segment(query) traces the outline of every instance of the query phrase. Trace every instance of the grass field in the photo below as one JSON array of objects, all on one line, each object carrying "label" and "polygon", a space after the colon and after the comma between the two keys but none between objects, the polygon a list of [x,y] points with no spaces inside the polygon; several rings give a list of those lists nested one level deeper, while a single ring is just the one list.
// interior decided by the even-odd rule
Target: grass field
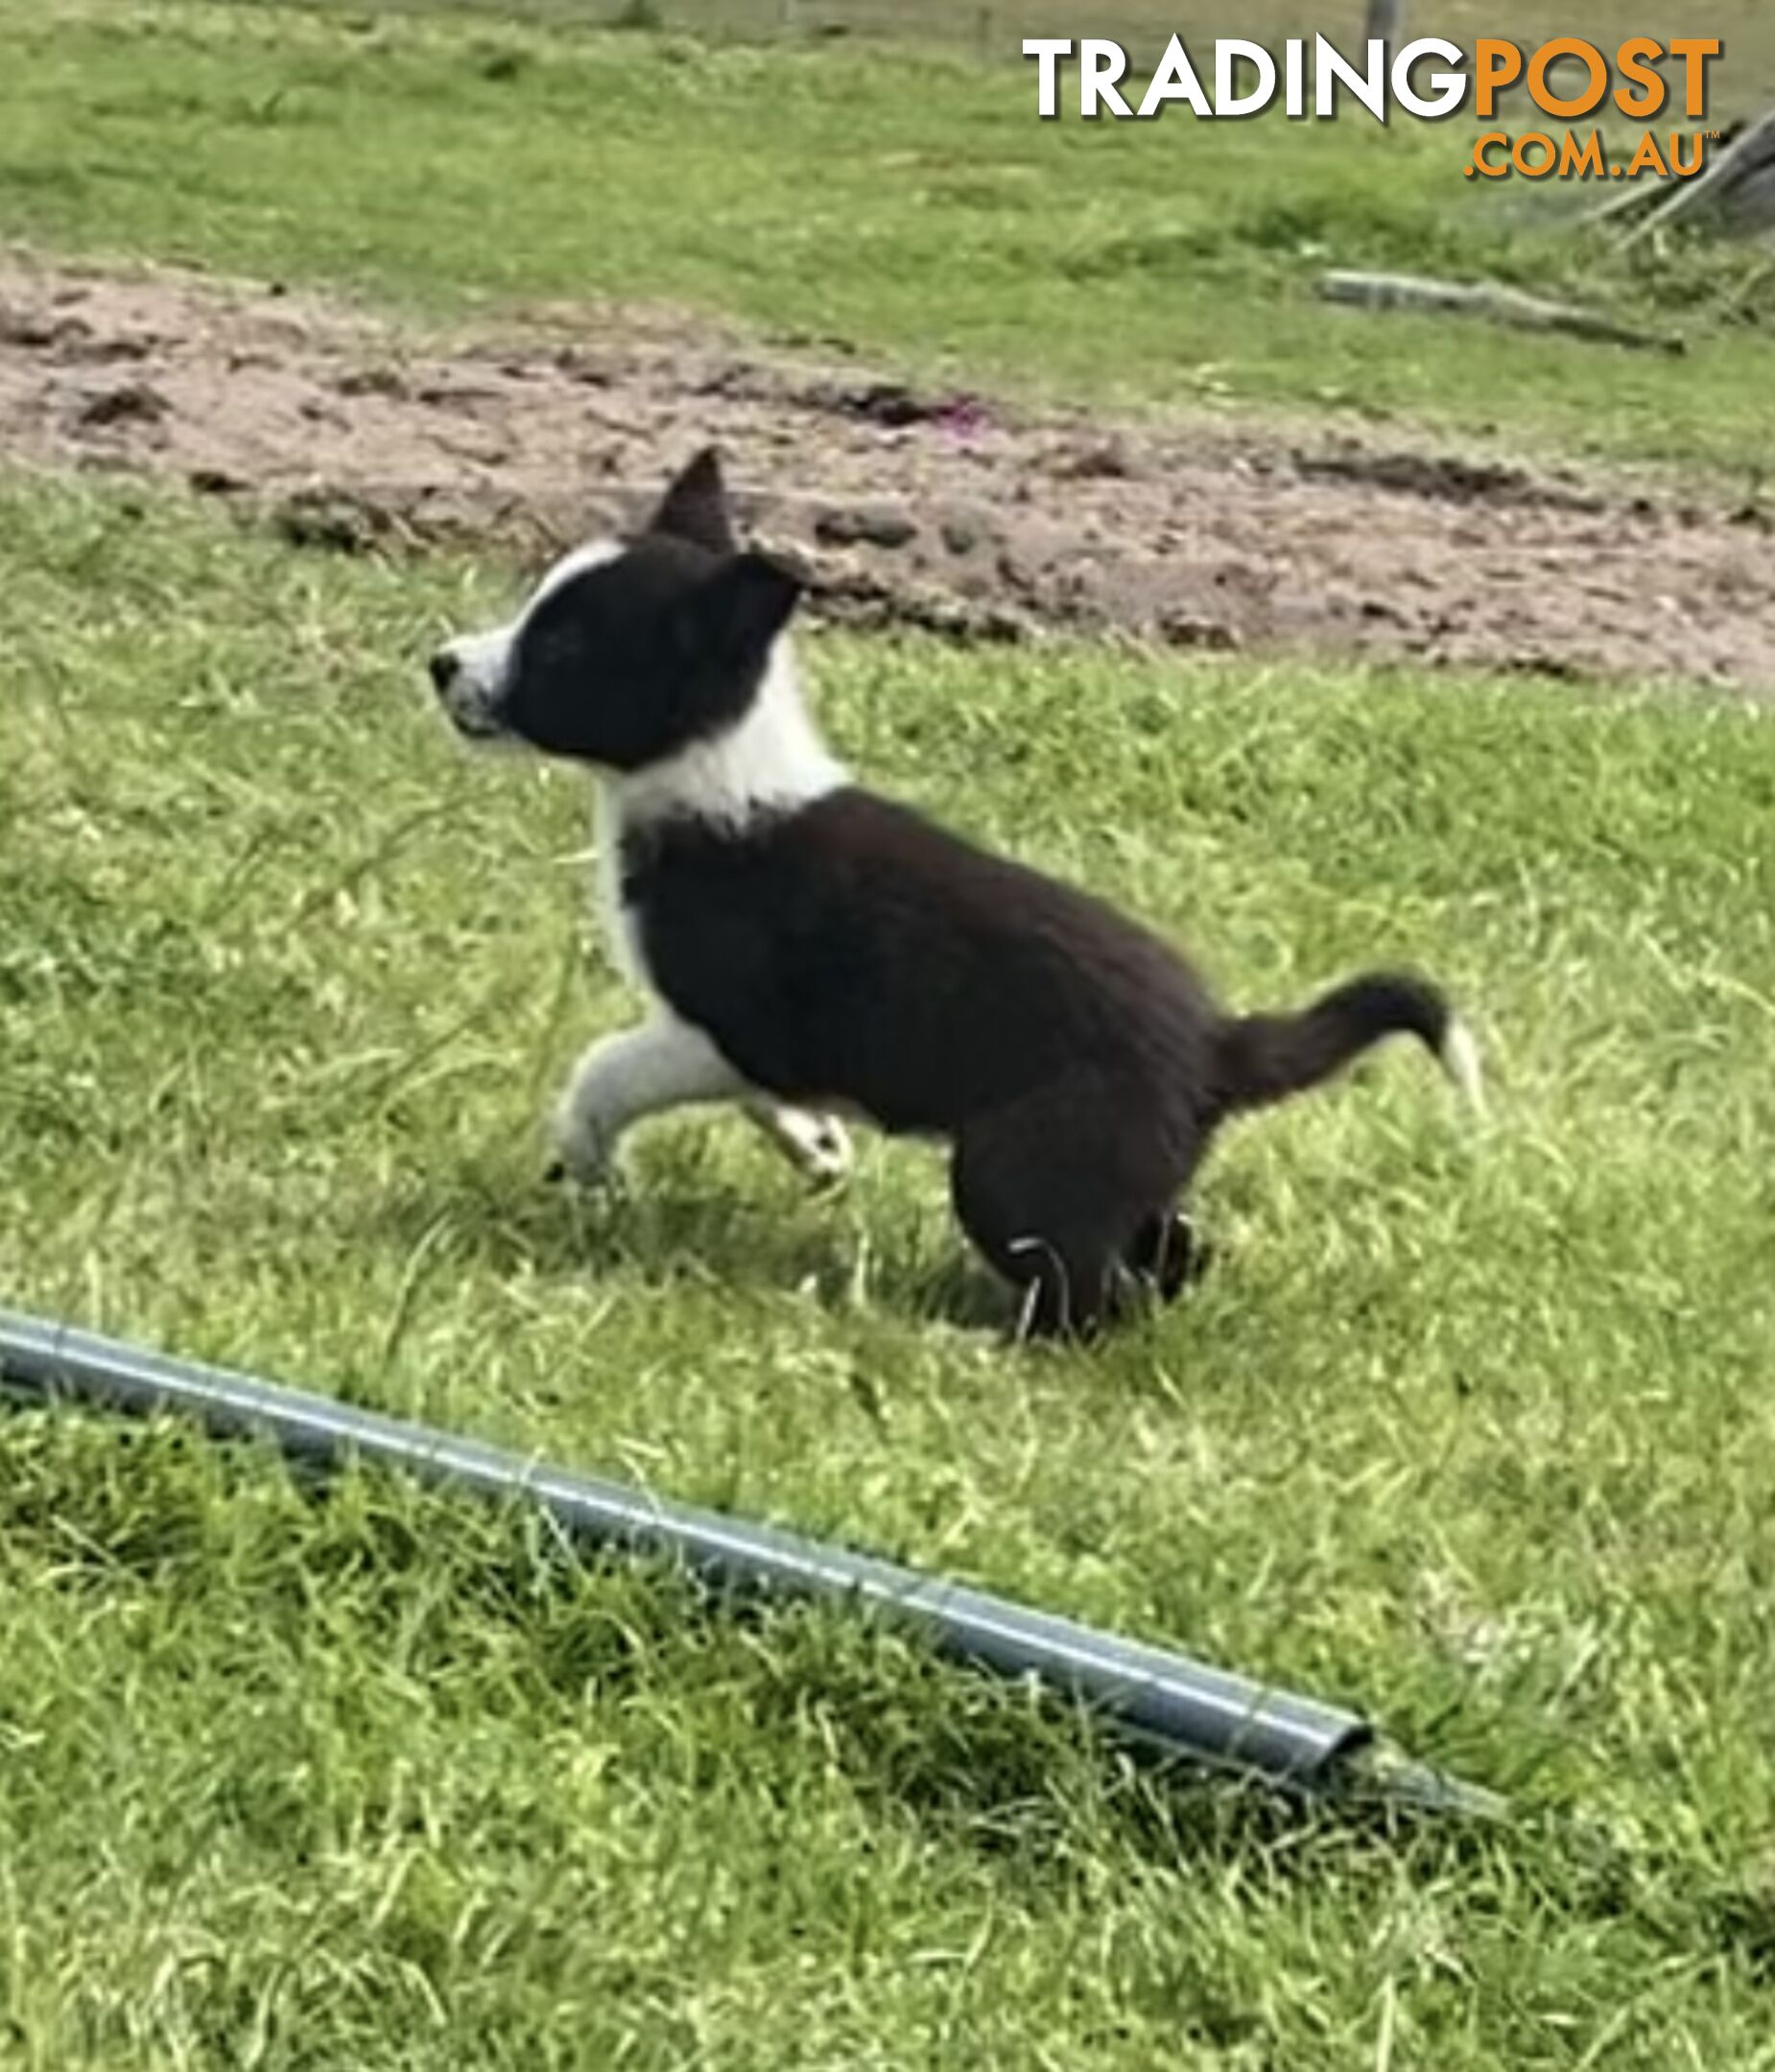
[{"label": "grass field", "polygon": [[[535,297],[645,296],[722,309],[780,335],[839,337],[882,354],[1076,399],[1353,412],[1440,425],[1540,460],[1564,451],[1762,477],[1772,465],[1766,334],[1775,290],[1766,256],[1683,248],[1623,259],[1563,226],[1579,197],[1462,179],[1463,141],[1443,126],[1038,123],[1030,68],[888,54],[700,47],[678,36],[572,35],[412,16],[0,0],[0,224],[68,249],[174,256],[225,270],[331,282],[448,318]],[[1311,294],[1314,273],[1338,263],[1482,274],[1584,294],[1625,316],[1688,332],[1695,349],[1682,362],[1423,318],[1326,312]],[[1766,85],[1770,38],[1735,36],[1720,99],[1752,98]],[[1673,11],[1691,27],[1714,21],[1692,6]]]},{"label": "grass field", "polygon": [[[1208,0],[360,0],[358,12],[481,14],[590,28],[652,24],[664,29],[765,40],[854,35],[935,48],[962,46],[991,59],[1018,52],[1024,35],[1110,35],[1142,56],[1157,52],[1173,33],[1191,42],[1233,34],[1266,41],[1324,33],[1343,49],[1354,49],[1365,22],[1366,0],[1256,0],[1236,16]],[[1616,0],[1411,0],[1403,16],[1406,35],[1449,37],[1468,45],[1475,36],[1508,36],[1528,47],[1556,35],[1582,35],[1612,49],[1625,33]],[[1720,36],[1732,71],[1747,85],[1767,50],[1767,20],[1760,0],[1673,0],[1643,33]],[[304,5],[348,10],[352,0],[236,0],[256,9]]]},{"label": "grass field", "polygon": [[12,1299],[892,1550],[1374,1707],[1410,1745],[1523,1798],[1520,1830],[1402,1843],[1126,1779],[1076,1730],[825,1617],[698,1618],[675,1588],[619,1573],[570,1578],[519,1532],[374,1485],[312,1507],[267,1467],[78,1423],[9,1422],[0,1454],[0,2033],[26,2065],[895,2064],[1372,2063],[1384,2028],[1400,2064],[1767,2063],[1772,1912],[1767,1343],[1775,735],[1732,711],[1240,665],[1155,668],[1077,651],[1012,659],[827,638],[814,667],[837,738],[881,778],[1195,940],[1239,998],[1289,1001],[1361,959],[1422,960],[1468,999],[1496,1060],[1499,1118],[1477,1138],[1410,1053],[1234,1138],[1203,1195],[1227,1256],[1198,1300],[1095,1356],[1010,1356],[982,1329],[927,1155],[876,1148],[843,1199],[815,1202],[735,1125],[687,1119],[640,1142],[631,1201],[576,1209],[538,1186],[537,1111],[580,1040],[630,1012],[584,938],[584,804],[574,783],[456,750],[414,681],[427,643],[504,594],[499,572],[304,558],[157,501],[14,485],[0,504],[11,697],[0,788],[9,922],[0,954],[0,1281]]},{"label": "grass field", "polygon": [[[1494,1065],[1495,1117],[1476,1129],[1409,1050],[1229,1138],[1201,1190],[1220,1261],[1191,1302],[1091,1354],[1006,1351],[960,1258],[930,1154],[874,1144],[841,1195],[814,1200],[731,1119],[682,1118],[639,1139],[627,1198],[575,1202],[540,1185],[539,1116],[580,1044],[633,1013],[590,930],[585,798],[565,775],[461,752],[429,708],[422,656],[510,598],[518,573],[490,561],[306,553],[167,494],[0,475],[0,1300],[266,1372],[917,1561],[1368,1709],[1412,1751],[1513,1796],[1517,1817],[1493,1831],[1403,1830],[1131,1771],[1082,1724],[829,1613],[709,1609],[665,1573],[572,1566],[532,1526],[362,1477],[303,1494],[267,1459],[67,1414],[0,1424],[0,2068],[46,2072],[1050,2067],[1427,2072],[1775,2067],[1775,1512],[1773,1508],[1775,740],[1766,717],[1715,702],[1224,658],[1159,663],[1076,646],[1001,652],[827,634],[810,651],[815,695],[840,746],[874,778],[1173,930],[1241,1002],[1290,1002],[1360,962],[1421,962],[1466,1001]],[[582,293],[660,295],[1015,384],[1294,412],[1378,394],[1415,421],[1579,450],[1757,469],[1770,454],[1763,349],[1702,297],[1687,369],[1392,321],[1330,324],[1303,299],[1309,254],[1491,258],[1539,279],[1579,264],[1462,210],[1461,183],[1408,136],[1189,142],[1036,129],[1023,83],[953,65],[426,24],[0,1],[0,225],[44,245],[330,282],[433,319]],[[1676,295],[1693,254],[1594,281],[1623,301]]]}]

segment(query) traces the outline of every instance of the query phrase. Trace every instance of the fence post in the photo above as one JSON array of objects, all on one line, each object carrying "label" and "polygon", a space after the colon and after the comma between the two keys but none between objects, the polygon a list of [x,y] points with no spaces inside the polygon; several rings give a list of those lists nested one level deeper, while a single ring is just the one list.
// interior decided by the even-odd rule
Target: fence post
[{"label": "fence post", "polygon": [[1391,44],[1397,37],[1403,22],[1405,0],[1367,0],[1365,22],[1365,35],[1368,39],[1382,38]]}]

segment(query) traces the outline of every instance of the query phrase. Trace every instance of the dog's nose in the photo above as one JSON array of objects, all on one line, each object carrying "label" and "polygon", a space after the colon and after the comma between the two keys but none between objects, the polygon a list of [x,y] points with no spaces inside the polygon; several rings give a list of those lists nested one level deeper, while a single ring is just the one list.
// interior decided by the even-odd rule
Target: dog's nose
[{"label": "dog's nose", "polygon": [[428,665],[429,674],[436,690],[440,694],[445,693],[461,671],[461,664],[456,655],[448,648],[438,650],[432,655]]}]

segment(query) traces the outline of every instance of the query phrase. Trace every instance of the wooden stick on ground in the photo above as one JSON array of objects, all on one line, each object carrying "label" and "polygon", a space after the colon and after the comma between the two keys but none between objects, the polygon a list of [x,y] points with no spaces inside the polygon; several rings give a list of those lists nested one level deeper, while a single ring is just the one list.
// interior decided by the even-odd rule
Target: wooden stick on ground
[{"label": "wooden stick on ground", "polygon": [[1316,292],[1329,301],[1376,309],[1401,309],[1479,317],[1522,329],[1556,333],[1678,356],[1686,350],[1685,341],[1673,335],[1645,332],[1598,312],[1535,296],[1495,282],[1465,284],[1397,274],[1380,274],[1336,271],[1319,276]]}]

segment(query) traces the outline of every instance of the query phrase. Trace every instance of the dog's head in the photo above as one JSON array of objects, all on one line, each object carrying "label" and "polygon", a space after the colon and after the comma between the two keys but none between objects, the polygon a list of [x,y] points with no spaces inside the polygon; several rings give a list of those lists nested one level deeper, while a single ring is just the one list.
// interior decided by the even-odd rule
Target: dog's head
[{"label": "dog's head", "polygon": [[707,448],[684,468],[638,537],[603,541],[576,550],[552,568],[512,622],[492,631],[453,639],[431,658],[431,677],[451,722],[470,739],[515,741],[546,753],[618,771],[639,770],[736,723],[746,713],[764,676],[772,644],[793,611],[802,586],[792,573],[768,556],[740,548],[717,455]]}]

